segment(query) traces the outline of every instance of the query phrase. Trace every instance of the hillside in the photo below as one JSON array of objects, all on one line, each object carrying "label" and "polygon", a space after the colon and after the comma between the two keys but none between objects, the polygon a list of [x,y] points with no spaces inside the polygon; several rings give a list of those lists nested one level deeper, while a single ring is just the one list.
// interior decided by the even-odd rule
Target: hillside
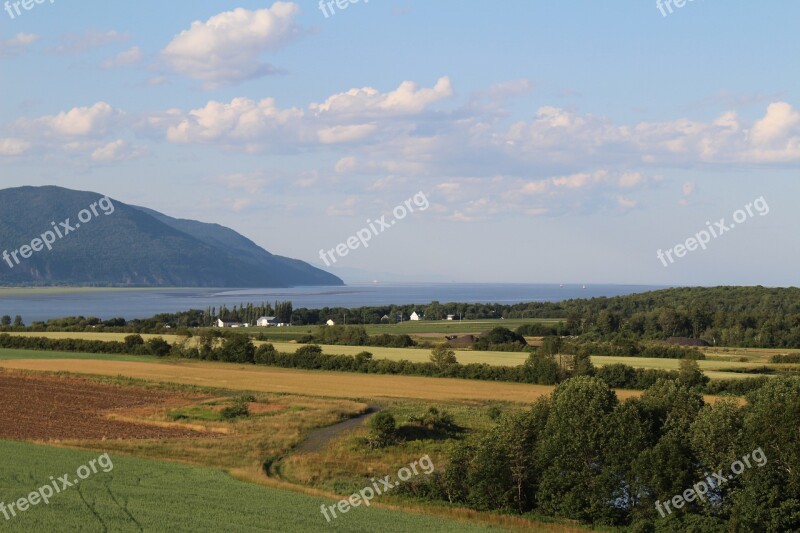
[{"label": "hillside", "polygon": [[[214,224],[175,219],[149,209],[128,205],[112,199],[113,208],[106,203],[95,206],[96,216],[89,211],[85,212],[84,219],[92,218],[83,224],[78,219],[78,214],[102,198],[101,194],[49,186],[45,187],[23,187],[0,190],[0,253],[7,252],[0,263],[0,284],[27,285],[95,285],[171,287],[271,287],[344,285],[339,278],[301,261],[273,255],[233,230]],[[24,259],[23,246],[51,230],[52,251],[40,244],[33,245],[43,248]],[[69,218],[71,229],[60,224]],[[55,237],[58,231],[64,238]]]}]

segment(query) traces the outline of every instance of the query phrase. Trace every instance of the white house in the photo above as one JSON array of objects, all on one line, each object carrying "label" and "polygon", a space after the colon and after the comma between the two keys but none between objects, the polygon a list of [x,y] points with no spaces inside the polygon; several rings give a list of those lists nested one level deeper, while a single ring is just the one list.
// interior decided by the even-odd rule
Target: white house
[{"label": "white house", "polygon": [[278,326],[278,321],[276,317],[261,317],[257,319],[257,326],[261,327]]},{"label": "white house", "polygon": [[410,316],[410,320],[415,321],[419,321],[421,318],[422,317],[415,312],[413,312]]},{"label": "white house", "polygon": [[453,321],[455,319],[455,315],[449,314],[448,313],[446,320],[451,321]]},{"label": "white house", "polygon": [[334,326],[335,324],[335,322],[331,319],[330,319],[325,323],[329,326]]},{"label": "white house", "polygon": [[221,319],[217,319],[216,323],[216,327],[223,328],[241,327],[241,324],[238,323],[234,321],[224,321]]}]

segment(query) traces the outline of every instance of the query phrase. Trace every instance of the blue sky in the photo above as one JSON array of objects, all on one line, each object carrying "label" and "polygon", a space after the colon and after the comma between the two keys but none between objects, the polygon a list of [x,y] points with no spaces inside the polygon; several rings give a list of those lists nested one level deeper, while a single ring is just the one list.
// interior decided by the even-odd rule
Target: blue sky
[{"label": "blue sky", "polygon": [[[420,191],[429,203],[335,264],[368,279],[393,272],[411,280],[508,282],[796,285],[800,218],[794,204],[800,195],[800,71],[795,64],[800,54],[800,3],[697,0],[659,9],[654,1],[491,2],[362,0],[325,17],[316,2],[117,2],[47,0],[17,14],[11,1],[0,22],[0,187],[52,184],[100,192],[127,203],[144,205],[177,217],[216,222],[232,227],[272,252],[323,265],[318,251],[331,249]],[[656,254],[683,242],[759,198],[769,207],[708,244],[664,266]]]}]

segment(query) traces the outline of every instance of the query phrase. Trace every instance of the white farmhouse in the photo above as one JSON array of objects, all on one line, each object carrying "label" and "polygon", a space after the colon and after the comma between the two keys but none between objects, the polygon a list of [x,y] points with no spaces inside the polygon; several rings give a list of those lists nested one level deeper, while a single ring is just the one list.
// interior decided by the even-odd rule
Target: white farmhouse
[{"label": "white farmhouse", "polygon": [[410,320],[414,321],[418,321],[421,320],[421,316],[419,315],[415,312],[413,312],[410,316]]},{"label": "white farmhouse", "polygon": [[278,321],[276,317],[261,317],[257,319],[257,326],[261,327],[278,326]]},{"label": "white farmhouse", "polygon": [[335,324],[335,322],[331,319],[330,319],[325,323],[329,326],[334,326]]}]

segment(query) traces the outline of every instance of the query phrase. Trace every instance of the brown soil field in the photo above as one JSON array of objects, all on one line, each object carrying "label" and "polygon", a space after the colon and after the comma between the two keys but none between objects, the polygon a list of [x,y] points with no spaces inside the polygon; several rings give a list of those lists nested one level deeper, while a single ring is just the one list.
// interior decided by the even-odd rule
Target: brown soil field
[{"label": "brown soil field", "polygon": [[110,418],[183,405],[197,400],[198,396],[165,391],[154,391],[137,388],[100,384],[86,379],[16,373],[0,371],[0,438],[20,440],[51,441],[74,439],[161,439],[216,436],[214,434],[195,431],[189,428],[168,427],[118,420]]}]

